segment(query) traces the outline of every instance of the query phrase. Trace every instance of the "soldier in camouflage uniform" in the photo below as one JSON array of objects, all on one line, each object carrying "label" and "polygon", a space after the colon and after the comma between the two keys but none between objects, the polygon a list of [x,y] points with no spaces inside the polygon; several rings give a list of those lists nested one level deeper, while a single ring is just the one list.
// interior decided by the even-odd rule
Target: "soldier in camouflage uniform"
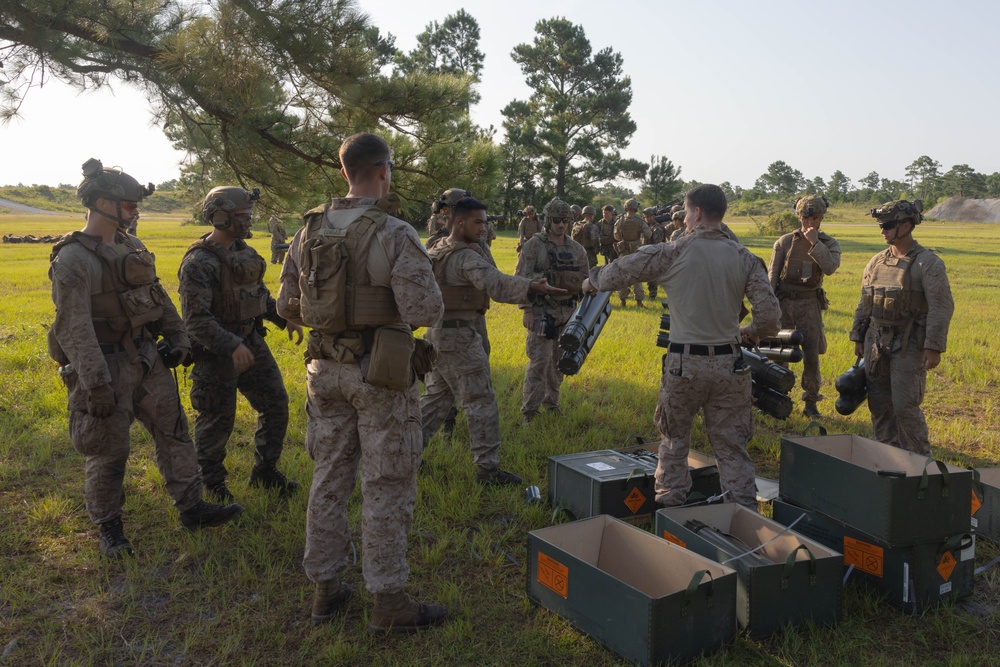
[{"label": "soldier in camouflage uniform", "polygon": [[[459,188],[449,188],[442,193],[436,203],[447,221],[447,227],[438,230],[425,244],[429,252],[448,240],[452,230],[451,220],[453,206],[463,198],[472,197],[472,192]],[[474,321],[474,326],[479,334],[485,354],[489,357],[491,349],[485,317],[485,313],[479,313]],[[449,441],[452,437],[457,419],[457,406],[453,402],[443,422],[444,438]],[[492,265],[496,266],[490,247],[488,233],[478,240],[481,255]],[[424,441],[430,440],[428,435]]]},{"label": "soldier in camouflage uniform", "polygon": [[[88,211],[84,230],[70,234],[53,247],[49,275],[56,312],[48,337],[50,355],[60,364],[60,374],[68,392],[70,439],[75,449],[86,457],[85,503],[90,520],[100,527],[100,553],[111,559],[133,554],[122,523],[124,473],[130,450],[130,426],[137,418],[153,437],[157,466],[186,529],[220,525],[235,518],[243,510],[239,505],[219,506],[201,501],[202,484],[195,451],[175,383],[163,359],[175,366],[189,359],[190,342],[175,308],[156,276],[154,257],[138,239],[124,232],[138,217],[138,202],[153,192],[153,185],[143,186],[122,170],[105,168],[94,158],[84,164],[84,178],[77,191]],[[165,336],[163,356],[157,350],[156,335]]]},{"label": "soldier in camouflage uniform", "polygon": [[[663,224],[655,219],[656,211],[656,207],[648,207],[643,210],[643,218],[650,230],[650,235],[646,243],[650,245],[667,242],[667,231]],[[656,299],[658,292],[658,285],[656,281],[652,280],[647,283],[648,295],[650,299]]]},{"label": "soldier in camouflage uniform", "polygon": [[448,222],[447,217],[441,214],[442,205],[440,200],[435,200],[431,206],[432,215],[428,218],[427,225],[427,230],[428,238],[435,236],[440,230],[448,228]]},{"label": "soldier in camouflage uniform", "polygon": [[[615,222],[614,231],[615,246],[618,257],[624,257],[637,251],[641,245],[651,237],[651,230],[645,222],[638,214],[639,203],[634,199],[629,199],[624,203],[625,213]],[[627,286],[619,290],[618,294],[623,308],[630,291],[634,293],[635,300],[638,307],[642,307],[645,296],[642,283],[638,282],[631,286]]]},{"label": "soldier in camouflage uniform", "polygon": [[483,257],[478,244],[486,224],[486,205],[470,197],[461,200],[453,207],[452,235],[430,252],[435,275],[441,288],[445,307],[444,315],[429,331],[426,337],[433,342],[437,355],[433,371],[426,376],[426,390],[420,401],[424,448],[457,400],[468,420],[473,461],[477,468],[476,482],[486,485],[518,485],[523,479],[499,468],[500,430],[499,413],[490,375],[489,359],[483,348],[475,323],[488,307],[490,299],[507,303],[527,303],[529,294],[543,294],[563,298],[567,291],[549,286],[544,278],[533,280],[505,275]]},{"label": "soldier in camouflage uniform", "polygon": [[190,401],[196,411],[194,438],[205,488],[218,500],[233,501],[233,496],[226,483],[228,473],[224,464],[226,446],[234,428],[238,393],[242,394],[258,414],[258,425],[254,438],[254,464],[248,485],[278,490],[282,494],[293,492],[300,486],[275,468],[283,448],[289,416],[288,399],[280,370],[263,336],[265,318],[302,342],[302,327],[277,315],[275,302],[263,280],[266,265],[263,258],[244,241],[252,223],[252,209],[260,193],[233,186],[213,187],[204,200],[201,217],[215,228],[189,248],[178,271],[180,304],[185,325],[192,340],[194,364]]},{"label": "soldier in camouflage uniform", "polygon": [[515,250],[520,253],[525,243],[542,229],[541,223],[537,219],[535,207],[528,204],[523,210],[524,216],[520,222],[518,228],[518,243]]},{"label": "soldier in camouflage uniform", "polygon": [[876,440],[922,455],[931,455],[928,428],[920,406],[924,397],[927,371],[937,367],[945,350],[954,304],[944,263],[934,252],[920,245],[912,236],[915,226],[922,221],[922,202],[901,200],[888,202],[870,212],[877,219],[883,239],[890,246],[870,260],[863,273],[861,299],[856,309],[850,339],[855,342],[855,354],[864,357],[869,406]]},{"label": "soldier in camouflage uniform", "polygon": [[[443,315],[442,298],[427,254],[415,230],[404,221],[387,215],[379,205],[390,190],[392,162],[388,144],[375,134],[361,133],[345,139],[339,153],[342,171],[350,186],[347,196],[305,213],[303,228],[295,235],[282,271],[277,313],[310,329],[307,356],[307,426],[306,449],[315,464],[307,511],[304,568],[309,579],[317,584],[311,612],[313,623],[329,622],[353,595],[350,587],[340,579],[348,565],[351,540],[347,507],[361,466],[362,504],[361,518],[363,575],[367,589],[375,596],[368,631],[378,633],[422,627],[442,622],[448,613],[443,606],[416,602],[403,591],[409,576],[406,554],[416,495],[416,478],[421,459],[420,411],[416,380],[409,362],[416,348],[410,327],[429,326]],[[332,263],[346,253],[349,262]]]},{"label": "soldier in camouflage uniform", "polygon": [[820,395],[821,380],[819,356],[826,353],[827,344],[821,312],[829,306],[822,285],[824,275],[831,275],[839,268],[841,257],[840,243],[819,229],[828,207],[827,199],[817,195],[808,195],[797,200],[795,207],[801,226],[799,230],[782,236],[774,244],[769,269],[769,279],[781,306],[781,328],[801,330],[806,336],[801,346],[803,353],[803,371],[801,377],[805,416],[812,418],[820,418],[816,403],[824,398]]},{"label": "soldier in camouflage uniform", "polygon": [[587,206],[582,209],[583,219],[574,223],[571,233],[572,238],[586,250],[589,268],[592,268],[597,265],[601,233],[599,224],[594,221],[596,210],[593,206]]},{"label": "soldier in camouflage uniform", "polygon": [[682,210],[678,211],[674,211],[671,215],[671,220],[672,226],[666,229],[670,242],[673,242],[680,238],[686,230],[685,217],[685,212]]},{"label": "soldier in camouflage uniform", "polygon": [[268,222],[268,229],[271,235],[270,250],[271,248],[271,264],[280,264],[284,261],[285,251],[279,247],[287,241],[288,234],[283,222],[278,216],[271,216]]},{"label": "soldier in camouflage uniform", "polygon": [[[591,271],[584,291],[609,291],[660,275],[671,302],[670,344],[654,419],[662,435],[656,477],[656,502],[670,507],[685,503],[692,484],[687,460],[693,419],[700,410],[704,412],[705,429],[718,463],[722,485],[731,500],[752,508],[757,508],[754,467],[746,448],[754,432],[750,369],[742,360],[740,339],[757,339],[777,333],[780,310],[761,261],[748,250],[727,238],[719,228],[727,205],[724,193],[715,185],[701,185],[686,193],[685,210],[696,231],[677,242],[643,247],[638,252]],[[744,295],[752,304],[753,322],[741,328],[739,322]]]},{"label": "soldier in camouflage uniform", "polygon": [[616,210],[612,204],[606,204],[602,210],[602,218],[599,222],[600,236],[600,254],[604,256],[606,265],[618,257],[615,247],[614,231],[615,227],[615,218]]},{"label": "soldier in camouflage uniform", "polygon": [[526,351],[529,361],[525,376],[521,411],[526,422],[533,420],[541,406],[558,415],[559,390],[564,376],[556,366],[561,353],[558,343],[559,335],[575,309],[581,285],[588,268],[586,250],[567,235],[571,214],[569,205],[558,199],[553,199],[544,207],[545,229],[526,243],[518,258],[514,274],[532,280],[546,278],[549,285],[567,290],[569,296],[557,299],[546,295],[533,295],[530,305],[522,305],[524,325],[527,331]]}]

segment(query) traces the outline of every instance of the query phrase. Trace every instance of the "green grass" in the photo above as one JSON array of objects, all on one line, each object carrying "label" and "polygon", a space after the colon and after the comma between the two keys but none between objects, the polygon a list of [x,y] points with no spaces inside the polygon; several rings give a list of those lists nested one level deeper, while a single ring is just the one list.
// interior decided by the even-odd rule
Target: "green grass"
[{"label": "green grass", "polygon": [[[444,627],[410,636],[375,638],[365,632],[372,599],[363,589],[359,562],[348,569],[347,579],[360,593],[342,619],[316,628],[307,619],[312,590],[302,571],[306,493],[284,501],[244,485],[252,463],[253,413],[242,399],[227,459],[233,492],[248,509],[239,524],[192,535],[181,529],[153,461],[152,441],[138,425],[132,432],[132,455],[126,480],[126,527],[138,556],[122,563],[103,563],[82,501],[83,461],[68,442],[64,391],[45,349],[45,333],[53,318],[47,276],[47,245],[0,245],[0,370],[0,554],[0,665],[259,665],[318,664],[369,665],[622,665],[616,656],[551,613],[527,602],[525,591],[526,532],[562,520],[547,506],[525,506],[520,489],[486,490],[474,484],[467,429],[461,416],[452,442],[432,439],[420,477],[414,527],[410,538],[411,588],[423,597],[447,604],[453,615]],[[633,435],[656,438],[652,417],[659,389],[661,350],[654,346],[660,309],[617,308],[580,375],[565,379],[562,395],[563,419],[544,414],[525,429],[518,414],[526,359],[519,310],[498,303],[489,311],[494,383],[500,404],[503,465],[546,491],[547,456],[621,446]],[[1000,267],[1000,226],[924,223],[916,235],[924,245],[936,248],[947,265],[957,303],[946,355],[929,379],[925,408],[937,457],[962,465],[993,466],[1000,457],[997,387]],[[992,663],[1000,642],[1000,569],[978,577],[974,599],[913,618],[854,588],[845,590],[843,622],[837,627],[787,630],[763,642],[745,637],[698,665],[979,665]],[[823,227],[841,241],[845,254],[841,270],[826,282],[832,305],[825,318],[830,349],[822,361],[828,431],[872,434],[866,407],[846,419],[833,412],[833,378],[853,363],[853,345],[847,339],[864,264],[883,247],[874,225],[859,210],[834,210]],[[281,468],[307,485],[313,465],[303,450],[305,427],[302,352],[277,331],[268,338],[286,380],[293,409]],[[203,231],[172,220],[142,219],[139,231],[156,256],[166,290],[176,295],[176,273],[183,251]],[[761,415],[750,450],[762,475],[776,477],[780,436],[803,431],[807,419],[796,413],[785,423]],[[83,227],[81,218],[0,216],[1,233],[57,234]],[[732,225],[753,251],[768,260],[773,239],[747,236],[753,224],[740,217]],[[494,253],[502,269],[514,270],[514,241],[508,234],[495,241]],[[349,508],[352,531],[359,547],[361,498],[356,493]],[[976,562],[981,565],[997,555],[996,546],[980,541]],[[189,382],[181,371],[179,387],[190,417]],[[268,235],[256,234],[252,244],[268,258]],[[709,451],[700,424],[694,432],[694,447]],[[276,289],[277,268],[270,265],[266,280]]]}]

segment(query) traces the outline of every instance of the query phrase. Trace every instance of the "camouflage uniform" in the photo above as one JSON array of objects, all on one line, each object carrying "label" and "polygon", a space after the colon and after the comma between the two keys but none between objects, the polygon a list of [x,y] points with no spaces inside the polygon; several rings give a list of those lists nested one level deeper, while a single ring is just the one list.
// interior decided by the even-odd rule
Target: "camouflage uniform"
[{"label": "camouflage uniform", "polygon": [[[649,217],[646,222],[650,230],[650,235],[645,243],[652,245],[667,242],[667,231],[663,223],[656,221],[654,217]],[[649,299],[656,299],[658,292],[658,283],[654,280],[646,283]],[[648,216],[654,216],[656,209],[652,206],[643,211],[644,218]]]},{"label": "camouflage uniform", "polygon": [[823,275],[832,275],[840,267],[841,253],[839,242],[822,231],[818,231],[818,242],[811,246],[800,229],[779,238],[774,244],[769,269],[769,280],[781,306],[781,328],[801,330],[806,336],[801,346],[803,353],[803,371],[801,376],[802,400],[807,403],[816,403],[822,399],[820,393],[821,379],[819,355],[825,354],[827,347],[821,311],[827,308],[826,296],[822,289]]},{"label": "camouflage uniform", "polygon": [[619,256],[615,247],[614,231],[616,223],[614,216],[611,220],[606,220],[603,216],[603,209],[602,212],[602,218],[596,221],[600,232],[600,246],[599,253],[605,257],[605,264],[609,263]]},{"label": "camouflage uniform", "polygon": [[268,229],[271,235],[271,241],[270,245],[271,251],[271,264],[280,264],[284,261],[285,251],[278,248],[278,245],[285,243],[288,237],[287,231],[282,220],[276,216],[272,216],[269,220],[268,225]]},{"label": "camouflage uniform", "polygon": [[426,229],[427,227],[428,238],[434,235],[438,232],[447,228],[447,217],[443,215],[435,214],[430,216],[427,222]]},{"label": "camouflage uniform", "polygon": [[[155,276],[151,255],[137,238],[119,232],[115,238],[116,246],[126,246],[133,255],[148,258],[153,287],[163,312],[152,322],[112,336],[111,317],[103,318],[94,311],[94,302],[109,292],[111,265],[117,266],[120,256],[105,260],[111,251],[98,237],[78,232],[71,235],[75,242],[57,244],[52,255],[49,275],[57,314],[49,332],[50,352],[62,365],[60,373],[68,392],[70,439],[75,449],[86,457],[85,501],[90,520],[99,525],[121,518],[124,501],[123,481],[130,450],[129,427],[137,418],[153,437],[156,463],[175,506],[183,513],[199,504],[202,485],[194,447],[189,437],[186,415],[182,409],[175,382],[157,352],[154,329],[163,334],[174,349],[191,348],[189,340],[177,311]],[[98,419],[87,412],[89,390],[110,383],[114,391],[115,407],[110,416]]]},{"label": "camouflage uniform", "polygon": [[[493,469],[499,465],[500,432],[499,412],[490,374],[489,358],[475,322],[484,320],[483,312],[478,310],[450,310],[428,331],[426,338],[432,341],[438,354],[433,371],[426,376],[426,390],[420,400],[424,447],[437,431],[456,400],[467,417],[474,463],[482,469]],[[439,249],[438,253],[450,255],[445,261],[442,287],[469,285],[486,292],[494,300],[506,303],[526,303],[530,280],[504,274],[470,247],[449,253],[450,244]]]},{"label": "camouflage uniform", "polygon": [[521,252],[525,243],[542,230],[542,222],[536,217],[525,216],[521,220],[518,226],[518,240],[517,251]]},{"label": "camouflage uniform", "polygon": [[[546,277],[551,285],[568,289],[573,297],[557,300],[547,296],[533,295],[531,305],[521,306],[522,310],[531,310],[535,318],[535,328],[527,332],[526,351],[529,360],[523,386],[522,414],[529,418],[537,414],[540,406],[554,412],[558,412],[559,392],[563,377],[556,365],[561,354],[558,344],[559,335],[575,309],[582,281],[588,267],[586,250],[566,234],[564,246],[557,246],[548,240],[548,233],[542,231],[525,244],[516,264],[515,275],[532,280]],[[567,267],[575,267],[576,271],[552,270],[552,254]],[[548,333],[538,331],[546,319],[551,323]],[[572,283],[577,275],[578,281],[574,290]]]},{"label": "camouflage uniform", "polygon": [[[927,423],[920,407],[924,397],[927,373],[922,364],[922,350],[929,349],[944,353],[954,304],[944,262],[932,252],[915,242],[904,258],[895,258],[890,247],[873,257],[864,270],[862,282],[862,297],[856,309],[850,340],[864,342],[868,400],[875,436],[878,441],[927,456],[931,453]],[[891,300],[880,296],[875,290],[899,290],[894,302],[904,304],[900,318],[878,318],[873,311],[876,304]]]},{"label": "camouflage uniform", "polygon": [[[310,332],[309,359],[307,365],[307,415],[306,449],[315,464],[307,511],[304,568],[309,579],[318,582],[338,579],[348,564],[350,537],[347,506],[361,462],[363,571],[367,589],[374,594],[402,589],[409,575],[406,553],[416,494],[416,473],[421,461],[420,415],[416,381],[402,392],[367,383],[351,348],[364,340],[347,336],[329,337],[314,330]],[[376,233],[367,267],[373,285],[390,288],[401,320],[412,326],[429,326],[442,315],[441,294],[431,270],[429,258],[412,226],[390,216]],[[300,231],[294,238],[282,271],[277,313],[294,321],[299,319],[300,250],[304,232]],[[325,216],[328,221],[351,220],[351,209],[368,210],[376,203],[374,199],[336,198]],[[388,275],[373,275],[378,254]],[[368,354],[360,360],[367,365]]]},{"label": "camouflage uniform", "polygon": [[703,409],[706,432],[718,463],[722,485],[734,501],[756,508],[754,467],[746,448],[754,432],[749,368],[738,366],[740,333],[739,314],[744,295],[751,301],[753,317],[749,332],[756,336],[769,336],[778,330],[779,308],[760,260],[716,229],[700,228],[677,243],[642,247],[638,252],[591,271],[590,280],[594,289],[609,291],[659,276],[671,300],[671,344],[654,419],[662,435],[656,477],[656,501],[669,507],[684,503],[692,484],[687,462],[693,417]]},{"label": "camouflage uniform", "polygon": [[586,252],[589,269],[598,265],[598,252],[600,248],[600,239],[601,235],[599,223],[593,220],[589,222],[585,219],[575,222],[571,234],[572,238],[584,248]]},{"label": "camouflage uniform", "polygon": [[[673,231],[670,236],[670,242],[675,242],[681,238],[693,232],[695,230],[689,230],[685,227]],[[731,240],[737,243],[741,243],[738,237],[725,223],[721,223],[721,231]]]},{"label": "camouflage uniform", "polygon": [[[288,397],[279,368],[263,336],[264,329],[260,316],[242,321],[227,321],[224,287],[233,277],[225,277],[221,256],[229,261],[238,260],[243,270],[260,274],[250,287],[239,290],[267,307],[264,317],[284,329],[285,320],[277,316],[275,303],[263,281],[264,260],[254,249],[238,238],[230,249],[206,239],[207,234],[186,253],[178,272],[180,303],[186,329],[194,342],[191,399],[192,407],[198,411],[195,421],[194,438],[204,483],[210,489],[226,481],[227,473],[224,463],[227,443],[234,427],[238,392],[243,394],[258,415],[258,426],[254,436],[254,463],[273,467],[281,455],[289,417]],[[232,354],[241,343],[247,346],[254,358],[254,364],[241,374],[234,369]]]},{"label": "camouflage uniform", "polygon": [[[644,241],[648,243],[652,233],[645,221],[632,209],[626,208],[626,215],[621,216],[615,223],[614,230],[615,247],[619,258],[635,253]],[[618,293],[622,306],[626,306],[626,300],[630,292],[634,292],[635,300],[638,306],[642,306],[645,298],[642,282],[638,282],[620,289]]]}]

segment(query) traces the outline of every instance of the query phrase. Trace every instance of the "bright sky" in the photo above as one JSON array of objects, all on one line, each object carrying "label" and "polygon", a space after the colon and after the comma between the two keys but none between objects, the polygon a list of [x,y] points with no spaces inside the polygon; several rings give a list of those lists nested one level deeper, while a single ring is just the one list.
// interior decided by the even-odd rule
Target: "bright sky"
[{"label": "bright sky", "polygon": [[[902,179],[907,165],[924,153],[941,162],[944,170],[962,162],[983,173],[1000,172],[1000,132],[995,119],[1000,108],[1000,81],[995,69],[1000,59],[1000,2],[960,0],[945,3],[922,0],[841,0],[833,4],[787,0],[684,0],[572,0],[479,2],[440,0],[360,0],[360,5],[383,32],[392,32],[402,50],[410,50],[426,24],[464,8],[479,21],[485,58],[480,103],[472,112],[476,123],[502,128],[501,109],[513,99],[525,99],[530,93],[510,55],[514,45],[532,41],[537,20],[560,16],[582,25],[595,50],[609,46],[621,53],[634,93],[631,113],[639,128],[625,154],[648,162],[652,154],[665,155],[682,168],[682,179],[750,186],[772,161],[783,160],[807,176],[828,178],[838,168],[856,182],[874,169],[883,177]],[[151,127],[149,105],[138,93],[120,85],[112,92],[79,94],[55,82],[31,92],[23,108],[24,119],[0,128],[4,157],[0,162],[0,184],[78,183],[83,161],[92,156],[123,167],[140,180],[158,183],[176,177],[183,155],[173,150],[158,128]]]}]

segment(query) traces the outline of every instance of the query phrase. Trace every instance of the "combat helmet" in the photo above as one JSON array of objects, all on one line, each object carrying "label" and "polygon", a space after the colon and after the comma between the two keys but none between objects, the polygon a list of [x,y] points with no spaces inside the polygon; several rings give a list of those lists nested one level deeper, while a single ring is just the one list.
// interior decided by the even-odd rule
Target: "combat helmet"
[{"label": "combat helmet", "polygon": [[573,216],[578,217],[582,215],[582,209],[579,205],[575,204],[570,207]]},{"label": "combat helmet", "polygon": [[870,215],[875,218],[881,223],[886,222],[899,222],[910,221],[914,226],[918,224],[922,221],[922,213],[923,205],[921,200],[915,200],[911,202],[906,200],[896,200],[883,203],[880,207],[870,209]]},{"label": "combat helmet", "polygon": [[671,214],[671,220],[674,221],[681,220],[679,221],[684,221],[686,216],[686,210],[682,209]]},{"label": "combat helmet", "polygon": [[[232,222],[231,213],[236,210],[249,209],[260,199],[260,191],[256,188],[250,191],[238,186],[219,186],[212,189],[206,196],[202,209],[202,216],[205,221],[220,229],[228,228]],[[222,219],[216,215],[223,212],[226,216]]]},{"label": "combat helmet", "polygon": [[544,222],[547,228],[556,220],[563,220],[569,222],[572,218],[572,213],[570,205],[558,198],[554,198],[546,204],[543,209]]},{"label": "combat helmet", "polygon": [[630,198],[624,202],[624,206],[626,210],[637,211],[639,207],[639,203],[635,198]]},{"label": "combat helmet", "polygon": [[472,197],[472,193],[467,190],[459,188],[449,188],[443,192],[439,199],[441,206],[452,207],[462,199],[468,197]]},{"label": "combat helmet", "polygon": [[589,215],[596,216],[597,211],[594,206],[589,205],[582,208],[582,215]]},{"label": "combat helmet", "polygon": [[441,212],[442,204],[440,200],[435,200],[431,205],[431,212],[434,216]]},{"label": "combat helmet", "polygon": [[829,207],[829,202],[826,197],[819,195],[807,195],[796,200],[794,206],[797,215],[803,218],[818,217],[824,216]]},{"label": "combat helmet", "polygon": [[103,198],[116,203],[116,221],[121,228],[127,228],[132,222],[123,217],[121,202],[140,202],[155,191],[155,186],[151,183],[143,186],[133,177],[126,173],[120,167],[104,168],[100,159],[90,158],[82,166],[83,179],[77,189],[77,195],[85,206],[92,211],[98,212],[105,217],[111,217],[94,209],[97,198]]},{"label": "combat helmet", "polygon": [[643,210],[643,215],[646,216],[644,215],[652,216],[656,214],[656,208],[654,207],[648,207]]}]

